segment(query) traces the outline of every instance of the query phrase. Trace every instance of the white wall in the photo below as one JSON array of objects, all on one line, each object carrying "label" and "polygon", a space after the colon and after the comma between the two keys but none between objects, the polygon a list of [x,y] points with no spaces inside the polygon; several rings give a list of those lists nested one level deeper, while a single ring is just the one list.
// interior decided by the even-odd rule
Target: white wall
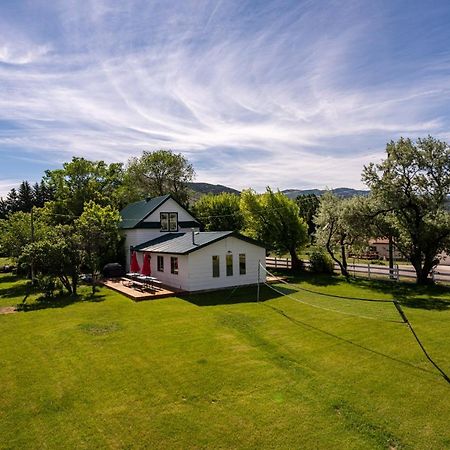
[{"label": "white wall", "polygon": [[187,212],[184,208],[180,206],[177,202],[170,198],[162,205],[158,208],[150,215],[143,222],[160,222],[160,212],[178,212],[178,221],[195,221],[196,219]]},{"label": "white wall", "polygon": [[[229,237],[189,254],[189,267],[188,286],[187,290],[192,291],[211,289],[217,289],[239,285],[256,284],[258,279],[258,267],[259,261],[265,268],[265,249],[234,237]],[[218,255],[220,263],[220,277],[213,278],[212,273],[212,256]],[[233,256],[233,276],[226,276],[226,255],[229,250]],[[246,275],[239,275],[239,256],[240,252],[246,254]],[[265,281],[265,272],[261,271],[260,281]]]},{"label": "white wall", "polygon": [[[126,271],[129,271],[130,263],[130,246],[135,246],[143,243],[149,240],[159,237],[161,233],[159,229],[125,229],[123,231],[125,235],[125,241],[126,267]],[[141,266],[141,261],[138,257],[138,261]]]},{"label": "white wall", "polygon": [[[152,275],[163,283],[176,288],[186,290],[188,289],[188,255],[180,255],[158,254],[164,258],[164,272],[159,272],[157,269],[157,259],[158,253],[151,253],[151,267]],[[171,256],[178,257],[178,275],[171,273]]]}]

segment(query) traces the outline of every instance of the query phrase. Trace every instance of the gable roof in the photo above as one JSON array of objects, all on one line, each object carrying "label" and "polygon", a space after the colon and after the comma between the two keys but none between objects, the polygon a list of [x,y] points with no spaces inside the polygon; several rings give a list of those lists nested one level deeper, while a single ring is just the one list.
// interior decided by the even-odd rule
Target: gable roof
[{"label": "gable roof", "polygon": [[[151,198],[132,203],[123,208],[120,213],[121,217],[120,228],[125,229],[130,229],[138,227],[143,221],[159,207],[163,205],[167,200],[171,199],[178,203],[169,193],[167,195]],[[198,226],[199,224],[195,219],[195,223],[190,222],[185,226]],[[148,223],[146,227],[150,227]],[[189,211],[185,210],[189,213]]]},{"label": "gable roof", "polygon": [[157,253],[184,254],[188,254],[221,240],[231,236],[250,243],[257,246],[264,248],[262,244],[252,239],[232,231],[220,231],[216,232],[194,232],[194,244],[192,240],[192,233],[173,233],[164,235],[134,247],[134,250]]}]

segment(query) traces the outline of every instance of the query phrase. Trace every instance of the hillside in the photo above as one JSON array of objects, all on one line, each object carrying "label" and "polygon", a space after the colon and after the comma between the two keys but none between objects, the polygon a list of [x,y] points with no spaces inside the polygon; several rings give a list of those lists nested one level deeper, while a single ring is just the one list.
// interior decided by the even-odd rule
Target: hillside
[{"label": "hillside", "polygon": [[[369,190],[359,190],[351,188],[342,187],[342,188],[331,189],[332,193],[340,197],[347,198],[357,196],[365,196],[369,194]],[[295,199],[297,196],[302,195],[314,194],[318,196],[322,195],[327,191],[324,189],[311,189],[307,190],[293,189],[286,189],[281,192],[290,198]]]}]

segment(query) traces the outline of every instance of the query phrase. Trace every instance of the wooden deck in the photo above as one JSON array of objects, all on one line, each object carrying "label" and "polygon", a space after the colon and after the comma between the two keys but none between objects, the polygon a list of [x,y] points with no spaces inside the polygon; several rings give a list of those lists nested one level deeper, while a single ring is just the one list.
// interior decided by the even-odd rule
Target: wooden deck
[{"label": "wooden deck", "polygon": [[185,292],[178,289],[170,287],[163,285],[159,285],[158,289],[154,291],[143,291],[131,288],[126,286],[122,284],[122,280],[118,279],[107,279],[102,281],[103,285],[113,290],[118,292],[135,301],[141,301],[145,300],[158,299],[162,298],[175,296]]}]

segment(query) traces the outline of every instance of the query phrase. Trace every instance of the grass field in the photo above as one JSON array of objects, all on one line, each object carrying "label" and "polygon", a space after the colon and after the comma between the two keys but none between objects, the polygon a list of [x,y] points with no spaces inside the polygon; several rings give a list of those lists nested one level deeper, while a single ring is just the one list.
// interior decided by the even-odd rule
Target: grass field
[{"label": "grass field", "polygon": [[[301,304],[263,288],[261,304],[256,304],[253,289],[239,289],[230,297],[230,291],[135,303],[104,288],[93,300],[86,291],[76,302],[69,299],[40,304],[32,295],[29,311],[0,316],[0,449],[61,448],[252,448],[351,449],[392,448],[441,449],[450,448],[450,387],[424,358],[404,324],[354,317]],[[308,278],[294,280],[307,289],[339,295],[373,298],[398,298],[429,351],[440,365],[450,373],[450,291],[440,288],[417,291],[415,287],[359,280],[349,283],[339,278]],[[24,281],[9,275],[0,275],[0,307],[20,303],[24,294]],[[377,304],[378,310],[371,310],[373,303],[357,302],[354,311],[387,320],[394,316],[391,303]],[[304,291],[298,298],[320,306],[320,296]],[[324,298],[324,305],[339,310],[342,300]]]}]

